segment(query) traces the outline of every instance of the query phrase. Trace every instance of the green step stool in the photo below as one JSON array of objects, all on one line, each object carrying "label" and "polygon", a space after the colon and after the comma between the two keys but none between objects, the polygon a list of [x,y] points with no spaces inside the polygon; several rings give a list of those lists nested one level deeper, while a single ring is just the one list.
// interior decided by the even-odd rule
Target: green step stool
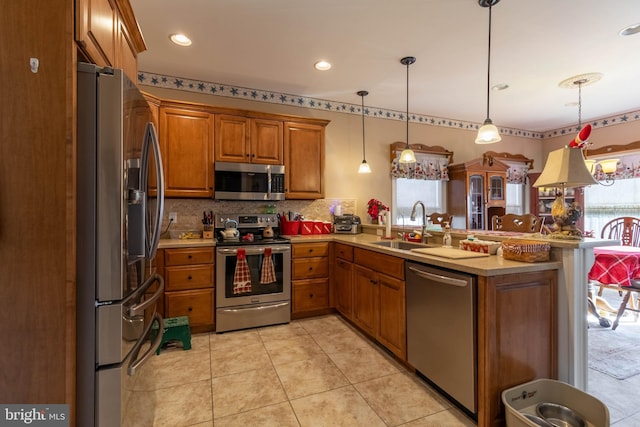
[{"label": "green step stool", "polygon": [[[180,316],[178,317],[164,319],[164,331],[162,341],[156,352],[157,355],[159,355],[163,346],[167,343],[174,341],[178,341],[182,342],[183,351],[191,349],[191,338],[189,322],[189,316]],[[157,330],[158,326],[154,323],[152,329]]]}]

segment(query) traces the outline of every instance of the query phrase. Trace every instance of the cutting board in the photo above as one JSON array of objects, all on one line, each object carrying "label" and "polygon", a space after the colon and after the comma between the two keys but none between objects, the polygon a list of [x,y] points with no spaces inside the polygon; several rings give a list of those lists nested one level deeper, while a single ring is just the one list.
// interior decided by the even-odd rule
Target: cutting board
[{"label": "cutting board", "polygon": [[480,257],[486,257],[490,254],[463,250],[455,248],[435,247],[431,248],[426,248],[412,249],[412,253],[413,252],[429,255],[432,255],[446,258],[455,259],[473,258]]}]

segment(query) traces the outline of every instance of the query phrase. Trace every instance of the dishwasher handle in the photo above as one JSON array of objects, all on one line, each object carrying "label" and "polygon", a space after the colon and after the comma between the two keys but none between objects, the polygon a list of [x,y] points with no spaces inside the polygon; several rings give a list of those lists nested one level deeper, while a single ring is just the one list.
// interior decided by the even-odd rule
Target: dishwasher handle
[{"label": "dishwasher handle", "polygon": [[410,266],[409,270],[418,276],[427,279],[440,283],[450,285],[461,287],[465,287],[469,285],[468,281],[463,279],[459,279],[447,276],[424,271],[418,268]]}]

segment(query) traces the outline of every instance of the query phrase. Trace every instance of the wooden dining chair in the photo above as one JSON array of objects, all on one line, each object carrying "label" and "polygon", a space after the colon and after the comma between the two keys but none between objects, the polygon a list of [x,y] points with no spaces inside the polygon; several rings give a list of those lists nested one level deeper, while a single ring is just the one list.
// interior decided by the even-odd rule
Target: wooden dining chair
[{"label": "wooden dining chair", "polygon": [[447,213],[439,213],[435,212],[427,216],[427,219],[429,219],[433,225],[440,225],[444,226],[445,224],[443,223],[448,222],[450,226],[451,225],[452,217],[453,216]]},{"label": "wooden dining chair", "polygon": [[[633,217],[618,217],[605,224],[601,232],[601,238],[605,239],[620,240],[622,246],[629,246],[640,247],[640,219]],[[632,311],[636,313],[640,313],[640,308],[637,303],[637,298],[634,298],[633,293],[640,293],[640,280],[631,280],[631,286],[622,286],[618,284],[604,284],[598,283],[599,288],[598,292],[598,296],[602,296],[604,289],[615,289],[623,298],[622,302],[618,310],[617,317],[614,323],[614,330],[626,310]],[[636,314],[636,320],[639,315]]]},{"label": "wooden dining chair", "polygon": [[521,215],[513,214],[506,214],[502,216],[494,215],[492,217],[492,230],[497,231],[507,231],[529,233],[541,232],[543,220],[535,215],[530,213]]}]

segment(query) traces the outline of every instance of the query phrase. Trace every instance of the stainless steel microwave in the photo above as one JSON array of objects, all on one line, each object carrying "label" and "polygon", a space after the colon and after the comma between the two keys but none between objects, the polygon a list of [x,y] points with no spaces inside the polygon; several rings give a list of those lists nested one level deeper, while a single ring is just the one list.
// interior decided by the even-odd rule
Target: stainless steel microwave
[{"label": "stainless steel microwave", "polygon": [[214,167],[215,172],[214,185],[214,199],[223,200],[285,200],[285,167],[282,165],[272,165],[225,162],[215,162]]}]

